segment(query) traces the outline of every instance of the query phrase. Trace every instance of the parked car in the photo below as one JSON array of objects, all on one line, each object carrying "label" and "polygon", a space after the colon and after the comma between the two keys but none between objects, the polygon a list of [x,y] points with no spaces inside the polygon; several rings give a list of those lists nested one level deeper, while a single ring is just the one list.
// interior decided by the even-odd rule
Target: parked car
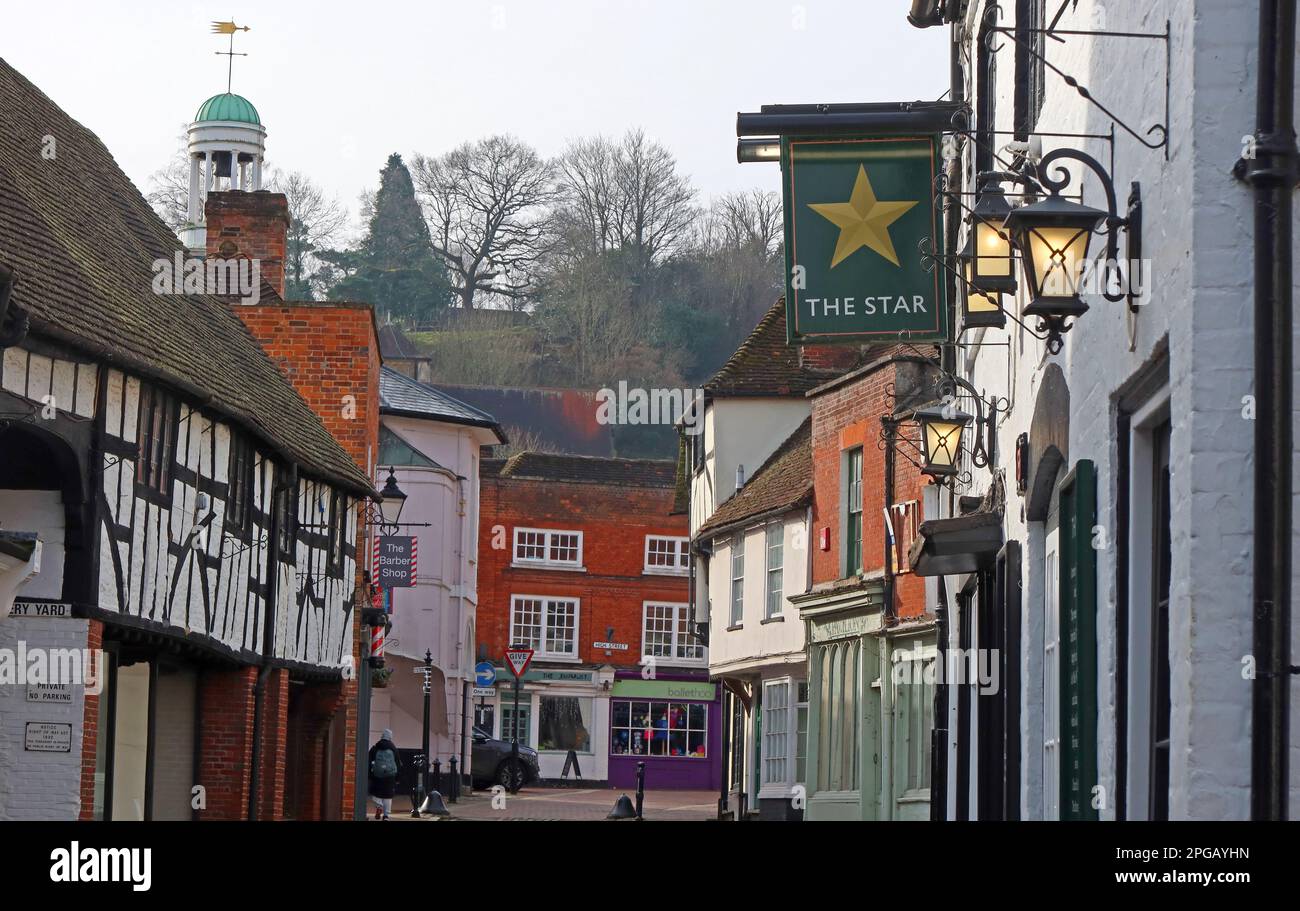
[{"label": "parked car", "polygon": [[518,750],[518,766],[514,762],[511,742],[494,738],[476,725],[472,730],[473,741],[471,759],[471,767],[474,786],[480,787],[492,784],[499,784],[512,791],[538,780],[540,776],[537,750],[521,745]]}]

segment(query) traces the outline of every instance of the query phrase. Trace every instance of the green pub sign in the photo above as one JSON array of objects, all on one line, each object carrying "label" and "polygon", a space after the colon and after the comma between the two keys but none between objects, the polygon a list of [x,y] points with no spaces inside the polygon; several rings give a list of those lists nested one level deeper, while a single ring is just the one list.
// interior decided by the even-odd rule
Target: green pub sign
[{"label": "green pub sign", "polygon": [[924,266],[923,250],[941,250],[940,220],[935,204],[935,179],[938,172],[937,136],[879,136],[864,138],[782,138],[781,149],[786,249],[786,299],[788,342],[933,342],[946,340],[948,323],[942,268]]}]

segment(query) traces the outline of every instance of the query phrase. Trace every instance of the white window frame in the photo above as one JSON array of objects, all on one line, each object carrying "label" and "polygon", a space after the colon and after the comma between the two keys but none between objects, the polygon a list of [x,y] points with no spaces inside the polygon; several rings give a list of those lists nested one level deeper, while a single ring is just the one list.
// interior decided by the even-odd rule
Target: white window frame
[{"label": "white window frame", "polygon": [[[794,721],[792,692],[793,682],[791,677],[781,677],[763,681],[761,702],[762,722],[760,754],[761,777],[760,784],[760,798],[764,796],[764,789],[777,789],[785,793],[793,786],[794,732],[791,727]],[[779,689],[784,689],[784,705],[776,709],[771,708],[771,692]],[[773,739],[778,736],[783,738],[779,756],[773,754]],[[778,777],[771,777],[772,763],[781,763],[782,775]],[[781,731],[774,731],[771,724],[775,719],[782,722]]]},{"label": "white window frame", "polygon": [[[689,570],[689,537],[661,535],[645,535],[643,570],[645,574],[668,575],[686,575]],[[652,542],[671,542],[675,566],[661,566],[652,565],[650,561]]]},{"label": "white window frame", "polygon": [[[772,619],[783,615],[784,599],[784,521],[776,521],[765,526],[763,535],[764,545],[764,619]],[[780,552],[781,558],[777,566],[772,566],[771,561],[774,548],[771,537],[774,531],[777,539],[775,547]],[[779,574],[782,580],[780,588],[774,590],[772,584],[773,574]],[[779,595],[774,610],[772,601],[774,594]]]},{"label": "white window frame", "polygon": [[[730,580],[729,599],[729,619],[728,628],[737,628],[743,626],[744,589],[745,585],[744,572],[745,555],[744,551],[745,535],[743,531],[735,534],[731,541],[729,556],[729,576]],[[739,558],[739,575],[737,575],[737,558]]]},{"label": "white window frame", "polygon": [[[584,532],[574,529],[554,529],[523,527],[514,527],[512,539],[511,565],[515,567],[531,567],[571,571],[585,571],[584,558]],[[541,558],[519,557],[520,539],[522,534],[541,534],[543,553],[549,555],[551,551],[553,538],[562,535],[577,536],[577,551],[575,560],[552,560],[548,556]]]},{"label": "white window frame", "polygon": [[[526,645],[516,638],[516,610],[520,601],[540,601],[542,606],[538,641],[534,647],[535,657],[553,660],[574,661],[581,661],[580,652],[581,608],[580,599],[571,597],[534,594],[512,594],[509,627],[510,645]],[[547,647],[547,621],[554,604],[573,605],[573,652],[562,652],[553,650]]]},{"label": "white window frame", "polygon": [[[693,641],[689,628],[689,603],[658,601],[643,601],[641,633],[641,651],[642,663],[666,664],[671,666],[682,665],[698,666],[707,664],[707,648],[701,643]],[[672,608],[673,612],[670,647],[672,656],[650,655],[647,650],[648,641],[647,628],[651,608]],[[680,653],[683,648],[699,649],[699,657],[682,657]],[[687,627],[684,633],[682,628],[684,620]]]}]

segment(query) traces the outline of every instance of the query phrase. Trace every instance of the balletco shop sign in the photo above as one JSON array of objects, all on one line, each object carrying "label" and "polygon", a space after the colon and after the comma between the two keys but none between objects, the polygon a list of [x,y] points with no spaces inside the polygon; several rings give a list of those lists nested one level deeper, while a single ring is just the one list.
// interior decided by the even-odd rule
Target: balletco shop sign
[{"label": "balletco shop sign", "polygon": [[921,250],[941,250],[938,214],[934,202],[937,161],[937,136],[903,137],[878,136],[867,138],[783,138],[782,145],[787,281],[786,299],[789,342],[930,342],[944,340],[948,333],[942,268],[925,269]]}]

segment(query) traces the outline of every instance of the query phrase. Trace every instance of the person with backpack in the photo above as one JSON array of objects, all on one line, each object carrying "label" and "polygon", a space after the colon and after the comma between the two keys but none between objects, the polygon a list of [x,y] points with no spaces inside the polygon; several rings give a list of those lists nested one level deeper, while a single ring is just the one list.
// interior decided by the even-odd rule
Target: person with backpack
[{"label": "person with backpack", "polygon": [[369,750],[369,791],[371,798],[376,803],[375,820],[389,820],[398,775],[401,765],[397,748],[392,740],[393,735],[391,729],[385,729],[381,738]]}]

